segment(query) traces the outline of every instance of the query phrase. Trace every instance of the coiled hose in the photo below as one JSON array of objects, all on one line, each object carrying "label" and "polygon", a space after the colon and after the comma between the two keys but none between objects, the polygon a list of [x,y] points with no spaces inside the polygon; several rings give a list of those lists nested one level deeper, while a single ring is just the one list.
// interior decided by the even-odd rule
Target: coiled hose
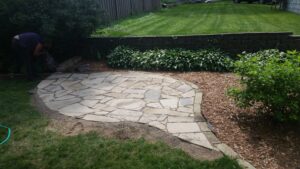
[{"label": "coiled hose", "polygon": [[0,145],[4,144],[10,139],[11,133],[11,129],[8,127],[4,126],[0,124],[0,128],[4,128],[8,130],[8,132],[6,138],[2,141],[0,140],[1,141],[0,144]]}]

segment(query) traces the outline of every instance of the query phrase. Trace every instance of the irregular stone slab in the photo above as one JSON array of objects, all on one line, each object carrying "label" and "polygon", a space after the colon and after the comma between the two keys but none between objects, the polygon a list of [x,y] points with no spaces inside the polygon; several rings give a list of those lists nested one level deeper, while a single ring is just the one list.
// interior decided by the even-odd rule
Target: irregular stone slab
[{"label": "irregular stone slab", "polygon": [[128,98],[137,99],[143,99],[144,97],[144,95],[142,94],[130,94],[126,97]]},{"label": "irregular stone slab", "polygon": [[179,107],[177,110],[177,111],[182,112],[189,113],[193,113],[193,108],[183,107]]},{"label": "irregular stone slab", "polygon": [[185,93],[193,89],[191,86],[185,84],[180,86],[176,89],[178,90],[184,93]]},{"label": "irregular stone slab", "polygon": [[86,79],[81,82],[82,84],[88,86],[92,86],[97,85],[103,82],[105,78],[96,78],[94,79]]},{"label": "irregular stone slab", "polygon": [[62,88],[61,86],[53,85],[48,85],[48,86],[44,88],[46,90],[51,92],[55,92],[63,89]]},{"label": "irregular stone slab", "polygon": [[62,97],[60,97],[55,99],[56,101],[67,100],[75,98],[75,96],[71,95],[66,95]]},{"label": "irregular stone slab", "polygon": [[202,133],[182,133],[184,134],[179,134],[178,137],[182,139],[190,141],[192,143],[203,146],[204,147],[211,149],[213,149],[212,145],[210,143],[207,139],[205,135]]},{"label": "irregular stone slab", "polygon": [[39,83],[38,88],[41,89],[42,89],[46,87],[52,83],[56,81],[54,80],[43,80],[43,81]]},{"label": "irregular stone slab", "polygon": [[198,123],[167,123],[167,128],[170,133],[187,133],[200,132],[200,129],[198,125],[196,124]]},{"label": "irregular stone slab", "polygon": [[145,108],[144,110],[144,114],[151,114],[149,115],[153,114],[164,115],[168,115],[180,117],[186,116],[187,117],[190,115],[187,113],[179,112],[168,109],[163,109],[149,108]]},{"label": "irregular stone slab", "polygon": [[94,96],[103,94],[107,93],[105,91],[96,89],[84,89],[86,90],[82,90],[71,93],[74,95],[76,95],[80,97],[90,96]]},{"label": "irregular stone slab", "polygon": [[120,120],[118,119],[113,118],[104,116],[92,115],[89,114],[89,115],[84,116],[83,119],[86,120],[92,121],[105,122],[111,123],[112,122],[120,122]]},{"label": "irregular stone slab", "polygon": [[182,97],[194,97],[195,96],[195,92],[196,91],[192,90],[186,93],[182,94]]},{"label": "irregular stone slab", "polygon": [[68,106],[68,105],[80,102],[82,100],[79,98],[74,98],[72,99],[59,101],[45,102],[48,107],[52,110],[55,110],[56,111],[60,109],[61,108]]},{"label": "irregular stone slab", "polygon": [[94,110],[89,108],[86,106],[84,106],[78,103],[74,104],[73,104],[65,107],[59,110],[59,112],[68,116],[80,116],[90,113],[94,112]]},{"label": "irregular stone slab", "polygon": [[112,107],[120,108],[121,109],[136,110],[140,110],[145,107],[145,102],[141,100],[137,99],[114,99],[110,101],[107,104]]},{"label": "irregular stone slab", "polygon": [[147,107],[156,108],[163,108],[160,103],[151,103],[147,104]]},{"label": "irregular stone slab", "polygon": [[60,90],[55,92],[55,97],[57,98],[64,97],[64,96],[69,94],[73,92],[69,90]]},{"label": "irregular stone slab", "polygon": [[192,97],[188,98],[180,98],[179,102],[179,106],[184,106],[193,105],[194,99],[195,98]]},{"label": "irregular stone slab", "polygon": [[173,109],[177,108],[178,104],[178,99],[176,98],[174,99],[166,99],[160,100],[160,102],[164,108],[175,108]]},{"label": "irregular stone slab", "polygon": [[148,90],[145,94],[145,100],[154,101],[158,101],[160,99],[161,91],[159,90]]},{"label": "irregular stone slab", "polygon": [[194,122],[194,118],[192,117],[182,117],[172,116],[168,116],[168,121],[169,123],[173,123],[184,122],[185,123],[190,122]]},{"label": "irregular stone slab", "polygon": [[114,111],[109,114],[110,117],[112,117],[124,120],[130,121],[134,121],[134,122],[138,121],[142,114],[143,113],[138,111],[134,111],[126,110],[118,109]]},{"label": "irregular stone slab", "polygon": [[163,124],[157,121],[153,121],[149,123],[149,125],[155,127],[164,131],[166,131],[166,126]]},{"label": "irregular stone slab", "polygon": [[40,94],[39,97],[46,103],[47,102],[54,101],[55,98],[54,98],[53,94]]},{"label": "irregular stone slab", "polygon": [[92,107],[96,105],[99,101],[100,100],[84,100],[81,102],[79,103],[81,104],[88,107]]}]

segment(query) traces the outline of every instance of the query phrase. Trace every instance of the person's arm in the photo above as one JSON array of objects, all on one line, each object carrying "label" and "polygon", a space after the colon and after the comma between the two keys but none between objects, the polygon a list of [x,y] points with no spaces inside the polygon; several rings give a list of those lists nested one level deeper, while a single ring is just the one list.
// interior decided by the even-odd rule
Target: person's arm
[{"label": "person's arm", "polygon": [[33,53],[34,56],[38,56],[42,55],[44,51],[43,50],[43,45],[40,43],[38,43],[35,48],[34,52]]}]

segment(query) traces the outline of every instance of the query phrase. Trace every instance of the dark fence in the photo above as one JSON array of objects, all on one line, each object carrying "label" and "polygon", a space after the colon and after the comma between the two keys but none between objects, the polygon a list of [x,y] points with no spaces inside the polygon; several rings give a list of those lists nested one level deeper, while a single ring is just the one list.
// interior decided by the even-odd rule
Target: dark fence
[{"label": "dark fence", "polygon": [[129,16],[145,12],[149,12],[157,10],[159,10],[161,6],[160,0],[99,0],[102,11],[103,9],[104,15],[104,20],[105,22],[109,22],[124,18],[128,16]]},{"label": "dark fence", "polygon": [[152,37],[103,37],[93,38],[87,39],[86,46],[91,52],[95,53],[96,51],[105,54],[107,54],[116,47],[122,45],[131,47],[142,50],[158,48],[164,49],[165,48],[182,48],[196,50],[196,49],[213,48],[217,48],[234,55],[241,53],[244,51],[250,52],[254,52],[265,49],[269,49],[292,50],[300,50],[300,36],[295,36],[291,33],[241,33],[239,34],[228,34],[206,35],[184,36],[174,36]]}]

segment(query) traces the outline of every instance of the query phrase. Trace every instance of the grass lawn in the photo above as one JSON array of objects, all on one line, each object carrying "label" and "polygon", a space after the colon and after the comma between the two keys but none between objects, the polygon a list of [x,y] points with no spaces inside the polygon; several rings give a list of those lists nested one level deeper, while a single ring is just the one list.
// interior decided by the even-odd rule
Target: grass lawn
[{"label": "grass lawn", "polygon": [[32,107],[30,105],[30,98],[27,91],[37,83],[21,81],[9,80],[1,80],[0,87],[0,124],[6,125],[12,128],[13,134],[11,139],[8,144],[0,145],[0,169],[47,169],[52,168],[79,169],[92,168],[119,169],[123,168],[128,169],[144,169],[151,168],[156,169],[177,168],[183,169],[187,168],[191,169],[195,168],[200,169],[233,169],[240,168],[236,162],[226,157],[212,162],[203,162],[195,160],[180,150],[172,149],[165,144],[161,143],[151,144],[143,140],[127,140],[105,139],[95,133],[84,134],[76,136],[65,136],[46,130],[49,120],[45,118]]},{"label": "grass lawn", "polygon": [[123,36],[146,35],[181,35],[204,34],[229,33],[236,32],[279,32],[286,31],[293,32],[296,34],[300,34],[300,15],[289,12],[276,10],[271,10],[269,5],[253,4],[242,3],[240,4],[234,4],[231,0],[208,4],[195,4],[181,5],[174,8],[164,9],[158,12],[148,14],[141,16],[132,17],[115,23],[108,27],[104,28],[99,28],[93,35],[112,36]]}]

